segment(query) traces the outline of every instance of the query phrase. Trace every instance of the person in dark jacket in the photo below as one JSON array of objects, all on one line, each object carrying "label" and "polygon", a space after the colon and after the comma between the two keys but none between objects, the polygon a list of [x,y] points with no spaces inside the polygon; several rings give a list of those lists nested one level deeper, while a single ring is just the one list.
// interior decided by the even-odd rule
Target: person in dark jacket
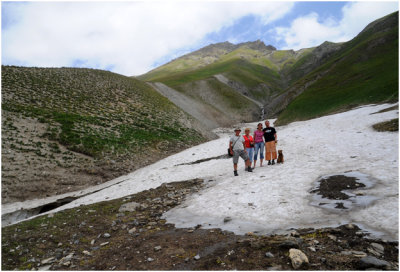
[{"label": "person in dark jacket", "polygon": [[275,128],[270,126],[270,122],[268,120],[264,122],[266,126],[263,130],[264,134],[266,155],[265,156],[265,160],[268,160],[268,165],[274,165],[275,163],[275,159],[277,159],[276,145],[277,141],[277,136]]}]

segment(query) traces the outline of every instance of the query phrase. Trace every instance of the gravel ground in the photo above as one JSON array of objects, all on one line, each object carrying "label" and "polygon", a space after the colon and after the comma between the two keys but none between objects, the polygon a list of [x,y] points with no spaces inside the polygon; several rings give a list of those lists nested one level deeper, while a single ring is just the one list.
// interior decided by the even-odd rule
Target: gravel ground
[{"label": "gravel ground", "polygon": [[354,270],[371,269],[398,270],[398,242],[374,239],[353,224],[321,229],[290,229],[287,235],[259,236],[253,233],[239,235],[218,229],[202,229],[198,227],[186,229],[179,229],[161,219],[163,213],[181,203],[187,195],[199,191],[204,185],[203,180],[196,179],[183,182],[165,183],[157,188],[144,191],[124,198],[62,211],[54,214],[45,215],[14,225],[2,228],[2,270],[37,270],[41,269],[58,270],[291,270],[295,269],[308,270]]}]

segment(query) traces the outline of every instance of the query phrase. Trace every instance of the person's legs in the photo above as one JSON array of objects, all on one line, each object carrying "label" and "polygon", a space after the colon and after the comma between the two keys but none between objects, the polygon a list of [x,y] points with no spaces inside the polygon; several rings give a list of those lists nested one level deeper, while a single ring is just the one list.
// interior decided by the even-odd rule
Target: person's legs
[{"label": "person's legs", "polygon": [[240,153],[236,151],[233,151],[234,155],[233,153],[233,159],[234,175],[237,176],[238,176],[237,170],[237,166],[239,158]]},{"label": "person's legs", "polygon": [[277,159],[277,154],[275,141],[271,141],[271,150],[272,164],[275,164],[275,161],[273,160]]},{"label": "person's legs", "polygon": [[251,165],[248,154],[243,150],[241,151],[240,152],[240,156],[245,162],[245,166],[247,171],[252,172]]},{"label": "person's legs", "polygon": [[253,159],[254,148],[246,148],[250,162],[250,166],[251,166]]},{"label": "person's legs", "polygon": [[253,160],[254,158],[254,163],[253,168],[255,168],[258,155],[259,148],[261,151],[261,146],[260,144],[262,143],[255,143],[254,151],[254,155]]},{"label": "person's legs", "polygon": [[264,142],[260,142],[259,145],[260,143],[260,167],[262,167],[262,165],[264,157],[264,146],[265,146]]},{"label": "person's legs", "polygon": [[271,149],[271,145],[270,143],[272,142],[266,142],[265,144],[265,148],[266,154],[265,159],[269,161],[268,165],[269,163],[269,165],[272,163],[270,163],[272,155]]}]

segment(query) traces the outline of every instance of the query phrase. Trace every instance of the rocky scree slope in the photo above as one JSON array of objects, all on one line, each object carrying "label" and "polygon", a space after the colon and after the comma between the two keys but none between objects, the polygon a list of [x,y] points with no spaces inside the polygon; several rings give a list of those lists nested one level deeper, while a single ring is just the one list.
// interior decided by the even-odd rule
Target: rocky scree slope
[{"label": "rocky scree slope", "polygon": [[145,83],[131,78],[100,70],[67,68],[28,68],[9,66],[2,66],[2,202],[6,203],[44,197],[73,191],[101,183],[130,172],[190,146],[203,142],[207,139],[197,131],[193,119]]}]

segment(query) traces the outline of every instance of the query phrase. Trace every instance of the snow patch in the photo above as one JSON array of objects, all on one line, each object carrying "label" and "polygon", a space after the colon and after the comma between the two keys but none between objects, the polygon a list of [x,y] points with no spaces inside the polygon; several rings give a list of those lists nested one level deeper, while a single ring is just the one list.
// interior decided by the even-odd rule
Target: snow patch
[{"label": "snow patch", "polygon": [[[204,229],[217,227],[239,233],[253,232],[266,233],[277,233],[294,228],[314,228],[352,223],[360,226],[374,234],[389,239],[398,240],[398,132],[377,132],[372,129],[373,124],[398,117],[398,110],[370,115],[393,105],[384,104],[366,106],[350,111],[306,121],[296,122],[277,128],[278,142],[277,148],[283,150],[286,162],[278,165],[259,167],[259,162],[253,173],[245,172],[242,159],[238,164],[239,176],[233,177],[233,167],[231,159],[213,159],[194,164],[190,163],[209,158],[225,155],[232,129],[218,129],[214,131],[220,138],[188,149],[100,186],[72,194],[81,197],[51,212],[123,197],[156,187],[164,183],[200,178],[209,181],[207,188],[191,196],[181,205],[167,212],[164,216],[169,223],[173,223],[178,227],[194,227],[200,223]],[[339,213],[332,213],[318,207],[310,205],[310,190],[318,177],[334,173],[343,173],[348,171],[358,171],[377,180],[376,185],[364,190],[366,194],[377,199],[371,205]],[[33,201],[3,205],[2,214],[20,209],[29,209],[46,202],[46,200]],[[258,122],[240,125],[254,129]],[[232,218],[229,222],[223,222],[226,217]]]}]

